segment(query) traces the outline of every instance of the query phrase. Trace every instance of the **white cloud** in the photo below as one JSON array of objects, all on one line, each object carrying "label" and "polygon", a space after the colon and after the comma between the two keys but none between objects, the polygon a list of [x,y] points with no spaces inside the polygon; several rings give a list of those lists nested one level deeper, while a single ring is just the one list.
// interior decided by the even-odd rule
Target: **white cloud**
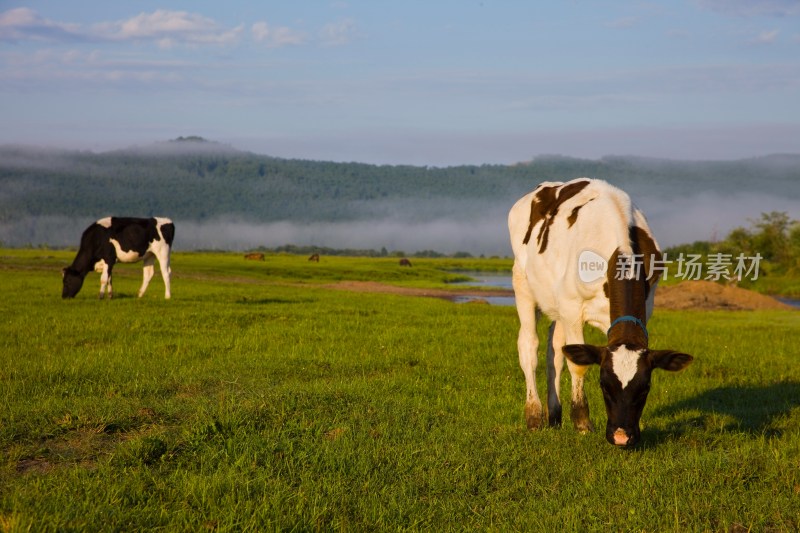
[{"label": "white cloud", "polygon": [[184,12],[158,10],[150,14],[142,13],[118,24],[119,28],[119,37],[124,38],[134,38],[153,37],[168,34],[183,34],[188,35],[206,33],[214,30],[216,25],[212,20],[198,15],[194,15]]},{"label": "white cloud", "polygon": [[778,29],[773,30],[761,32],[758,36],[751,40],[751,43],[756,44],[771,44],[775,42],[780,32]]},{"label": "white cloud", "polygon": [[97,35],[112,40],[151,40],[163,47],[178,43],[201,44],[227,44],[235,42],[243,30],[243,26],[227,29],[222,27],[212,19],[196,14],[180,11],[158,10],[152,13],[142,13],[129,19],[115,22],[98,24],[93,27],[93,32]]},{"label": "white cloud", "polygon": [[[245,31],[245,24],[234,27],[225,27],[213,19],[197,13],[162,9],[142,13],[123,20],[101,22],[90,26],[48,20],[30,8],[17,8],[0,13],[0,41],[101,42],[148,42],[165,49],[180,45],[229,45],[238,43]],[[306,33],[284,26],[273,26],[263,20],[251,24],[250,31],[253,41],[274,48],[304,44],[310,39]],[[340,45],[350,41],[355,25],[351,18],[325,25],[319,33],[320,42],[325,45]]]},{"label": "white cloud", "polygon": [[179,43],[186,44],[229,44],[237,41],[245,27],[225,28],[212,19],[196,14],[180,11],[158,10],[151,13],[142,13],[129,19],[111,22],[103,22],[87,27],[76,24],[52,21],[43,17],[30,8],[16,8],[0,14],[0,41],[38,40],[60,42],[140,41],[151,41],[162,47],[168,47]]},{"label": "white cloud", "polygon": [[55,22],[42,17],[32,9],[22,7],[13,9],[0,13],[0,41],[40,40],[47,41],[71,41],[84,39],[79,25]]},{"label": "white cloud", "polygon": [[157,59],[141,58],[136,56],[102,53],[98,50],[43,48],[30,53],[22,52],[11,52],[0,54],[0,64],[4,64],[2,72],[6,81],[22,91],[33,90],[39,92],[48,87],[58,86],[58,91],[67,91],[88,84],[96,88],[103,83],[119,86],[127,82],[151,85],[156,84],[161,88],[187,80],[186,71],[194,67],[193,63],[163,57]]},{"label": "white cloud", "polygon": [[296,31],[284,26],[272,27],[262,20],[253,24],[251,28],[251,35],[256,42],[263,43],[272,48],[278,48],[291,45],[298,45],[303,44],[306,40],[306,35],[302,32]]},{"label": "white cloud", "polygon": [[260,42],[266,39],[269,35],[269,28],[266,22],[261,21],[256,23],[252,25],[251,32],[253,37],[256,41]]},{"label": "white cloud", "polygon": [[352,39],[356,26],[354,20],[348,18],[325,25],[322,29],[320,33],[321,42],[327,46],[337,46],[347,44]]}]

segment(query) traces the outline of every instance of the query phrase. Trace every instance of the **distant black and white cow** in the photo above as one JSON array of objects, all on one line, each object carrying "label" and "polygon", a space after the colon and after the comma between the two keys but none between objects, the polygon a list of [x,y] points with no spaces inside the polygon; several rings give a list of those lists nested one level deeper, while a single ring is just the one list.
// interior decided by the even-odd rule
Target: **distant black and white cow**
[{"label": "distant black and white cow", "polygon": [[139,297],[143,296],[154,273],[154,261],[158,259],[165,286],[165,298],[170,299],[170,252],[174,237],[174,224],[169,218],[134,218],[108,217],[99,220],[89,226],[82,234],[80,248],[71,266],[63,268],[63,283],[62,298],[71,298],[77,295],[87,274],[93,270],[101,273],[101,281],[99,297],[103,298],[107,288],[108,297],[112,298],[112,270],[115,262],[130,263],[144,260],[143,283],[138,293]]},{"label": "distant black and white cow", "polygon": [[[527,395],[525,410],[527,426],[531,429],[542,427],[545,415],[536,389],[535,374],[539,341],[536,331],[537,307],[553,320],[549,333],[547,379],[547,418],[550,425],[561,424],[560,380],[565,355],[572,380],[571,418],[576,430],[593,431],[583,384],[588,365],[600,365],[600,382],[607,413],[606,439],[617,446],[632,446],[640,440],[639,423],[650,387],[652,371],[657,368],[674,371],[685,368],[693,360],[691,355],[669,350],[650,350],[646,323],[652,313],[655,289],[659,278],[662,256],[643,215],[633,204],[626,193],[601,180],[579,179],[567,183],[545,182],[518,201],[510,211],[508,220],[511,242],[515,257],[512,278],[520,324],[518,340],[519,361],[526,379]],[[608,333],[607,346],[584,345],[583,324],[588,323]]]}]

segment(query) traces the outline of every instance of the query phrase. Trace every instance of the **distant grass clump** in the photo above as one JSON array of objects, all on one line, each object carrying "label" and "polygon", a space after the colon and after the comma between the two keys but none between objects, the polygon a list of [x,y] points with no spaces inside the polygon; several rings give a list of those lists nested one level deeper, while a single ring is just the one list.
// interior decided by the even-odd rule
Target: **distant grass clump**
[{"label": "distant grass clump", "polygon": [[[410,270],[388,259],[324,258],[318,265],[301,256],[268,255],[265,262],[246,262],[237,254],[178,253],[173,256],[173,300],[164,302],[157,276],[144,299],[136,299],[141,265],[116,268],[114,301],[97,301],[97,275],[91,274],[76,300],[61,301],[59,268],[71,261],[71,253],[42,250],[0,250],[2,309],[0,328],[0,528],[11,531],[110,530],[491,530],[796,531],[800,526],[800,322],[798,312],[656,312],[650,328],[653,347],[676,347],[697,357],[684,373],[657,375],[643,416],[643,446],[627,453],[607,445],[601,433],[582,436],[569,427],[528,433],[522,417],[524,382],[516,358],[517,317],[514,308],[452,303],[444,300],[340,291],[331,286],[339,280],[363,280],[411,286],[446,287],[455,270],[495,269],[493,260],[419,259]],[[595,369],[590,370],[587,391],[596,428],[606,421]],[[591,330],[589,340],[602,343],[602,334]],[[567,372],[561,389],[569,396]],[[545,389],[542,363],[538,386]]]}]

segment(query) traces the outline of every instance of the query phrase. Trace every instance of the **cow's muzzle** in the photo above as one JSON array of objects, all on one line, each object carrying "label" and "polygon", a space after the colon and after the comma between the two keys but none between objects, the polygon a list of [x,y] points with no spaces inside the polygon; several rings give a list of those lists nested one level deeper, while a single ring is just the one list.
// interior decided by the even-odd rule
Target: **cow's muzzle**
[{"label": "cow's muzzle", "polygon": [[609,441],[616,446],[625,447],[632,446],[635,442],[634,437],[625,430],[621,428],[617,428],[612,435],[610,435]]}]

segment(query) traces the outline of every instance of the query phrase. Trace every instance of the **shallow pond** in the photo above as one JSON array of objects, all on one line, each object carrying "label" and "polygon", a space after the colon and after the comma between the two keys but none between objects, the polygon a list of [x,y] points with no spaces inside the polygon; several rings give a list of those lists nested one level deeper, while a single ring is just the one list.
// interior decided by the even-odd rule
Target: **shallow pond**
[{"label": "shallow pond", "polygon": [[[474,281],[462,282],[458,283],[464,285],[513,290],[510,274],[500,273],[471,271],[469,272],[458,272],[472,277]],[[485,301],[493,305],[511,306],[515,305],[515,301],[514,296],[464,296],[454,300],[459,303],[465,303],[478,300]],[[800,309],[800,299],[787,298],[777,297],[778,300],[794,307]]]},{"label": "shallow pond", "polygon": [[[470,276],[473,280],[472,281],[460,282],[458,284],[472,286],[513,290],[511,278],[511,274],[489,272],[472,271],[458,273]],[[515,301],[514,296],[465,296],[454,299],[459,303],[465,303],[478,300],[485,301],[493,305],[511,306],[515,305]]]}]

